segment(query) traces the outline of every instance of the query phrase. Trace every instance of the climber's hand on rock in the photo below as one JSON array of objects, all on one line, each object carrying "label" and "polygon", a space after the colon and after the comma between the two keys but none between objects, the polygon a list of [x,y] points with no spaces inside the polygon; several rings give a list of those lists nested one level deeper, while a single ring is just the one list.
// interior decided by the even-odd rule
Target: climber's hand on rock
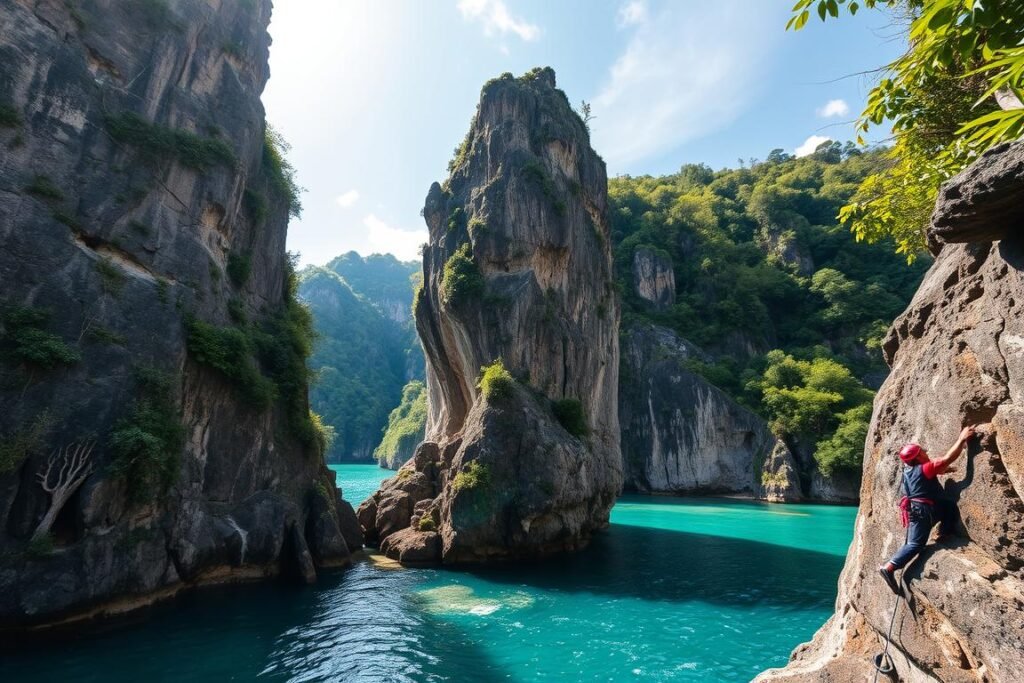
[{"label": "climber's hand on rock", "polygon": [[941,473],[944,474],[948,474],[957,471],[957,467],[953,466],[949,466]]},{"label": "climber's hand on rock", "polygon": [[965,443],[971,438],[975,435],[975,425],[969,425],[964,427],[960,434],[960,442]]}]

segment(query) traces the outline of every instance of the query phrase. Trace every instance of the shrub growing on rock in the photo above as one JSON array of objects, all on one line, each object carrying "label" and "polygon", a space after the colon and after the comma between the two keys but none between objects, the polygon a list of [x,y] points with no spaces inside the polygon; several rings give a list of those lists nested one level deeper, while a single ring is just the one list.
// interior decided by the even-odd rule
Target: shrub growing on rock
[{"label": "shrub growing on rock", "polygon": [[45,331],[43,327],[49,322],[50,313],[43,309],[15,306],[3,310],[0,316],[4,328],[0,332],[0,359],[6,358],[45,370],[50,370],[59,365],[72,365],[80,361],[81,357],[78,352],[55,335]]},{"label": "shrub growing on rock", "polygon": [[110,446],[114,455],[111,470],[126,481],[129,500],[132,504],[145,504],[166,493],[176,481],[179,473],[180,453],[186,432],[179,419],[173,383],[170,375],[151,368],[142,368],[136,371],[137,398],[129,414],[118,422],[110,438]]},{"label": "shrub growing on rock", "polygon": [[173,159],[186,166],[200,170],[207,170],[217,165],[233,167],[236,161],[235,153],[224,140],[202,137],[188,131],[164,127],[150,122],[135,112],[123,112],[116,115],[107,115],[104,119],[107,130],[116,141],[135,147],[145,155],[153,159]]},{"label": "shrub growing on rock", "polygon": [[461,471],[457,473],[452,482],[452,489],[456,491],[485,489],[490,483],[490,471],[486,464],[481,463],[478,461],[472,461],[465,466]]},{"label": "shrub growing on rock", "polygon": [[482,367],[477,385],[486,401],[491,401],[501,400],[510,396],[516,381],[504,366],[501,359],[497,359],[492,364]]},{"label": "shrub growing on rock", "polygon": [[466,243],[459,247],[445,263],[442,276],[441,293],[444,303],[456,306],[472,297],[481,295],[485,289],[485,280],[474,260],[470,244]]}]

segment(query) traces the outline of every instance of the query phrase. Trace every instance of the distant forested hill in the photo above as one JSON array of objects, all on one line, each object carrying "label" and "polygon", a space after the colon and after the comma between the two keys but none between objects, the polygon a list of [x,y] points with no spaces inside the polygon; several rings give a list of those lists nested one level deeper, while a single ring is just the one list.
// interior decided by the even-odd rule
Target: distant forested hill
[{"label": "distant forested hill", "polygon": [[645,321],[668,327],[711,354],[707,361],[692,361],[691,368],[769,420],[774,431],[794,447],[814,456],[821,471],[858,471],[873,390],[887,374],[880,348],[887,325],[906,307],[930,262],[925,258],[909,266],[890,243],[857,244],[848,229],[836,223],[836,214],[865,176],[882,168],[884,160],[880,152],[862,153],[850,144],[829,143],[821,146],[813,155],[798,159],[774,149],[765,160],[740,169],[714,171],[704,165],[685,165],[677,174],[660,177],[620,177],[609,180],[617,277],[623,293],[623,331],[633,322]]},{"label": "distant forested hill", "polygon": [[309,364],[316,376],[310,391],[311,406],[337,434],[328,455],[330,461],[370,460],[388,422],[389,413],[402,400],[402,389],[408,381],[423,378],[425,361],[411,321],[411,302],[415,277],[419,274],[418,264],[401,262],[389,255],[374,255],[364,258],[352,251],[335,259],[324,267],[308,267],[300,273],[299,295],[311,308],[319,337]]}]

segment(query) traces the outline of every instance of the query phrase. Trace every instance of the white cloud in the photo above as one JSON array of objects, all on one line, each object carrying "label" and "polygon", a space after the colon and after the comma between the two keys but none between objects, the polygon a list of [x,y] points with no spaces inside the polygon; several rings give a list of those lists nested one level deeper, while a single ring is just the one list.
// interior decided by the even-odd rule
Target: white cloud
[{"label": "white cloud", "polygon": [[417,260],[419,256],[419,248],[421,244],[428,241],[428,234],[426,229],[410,231],[392,227],[372,213],[364,217],[364,226],[368,229],[367,240],[371,253],[391,253],[399,259],[404,261]]},{"label": "white cloud", "polygon": [[354,189],[351,189],[336,197],[336,202],[340,207],[345,208],[353,206],[360,196],[358,191]]},{"label": "white cloud", "polygon": [[512,33],[525,41],[536,41],[540,35],[540,28],[535,24],[529,23],[525,19],[513,17],[502,0],[459,0],[458,8],[464,19],[470,21],[476,21],[483,24],[485,35],[491,36],[497,33],[501,34]]},{"label": "white cloud", "polygon": [[832,138],[816,135],[811,135],[799,146],[794,150],[796,157],[803,157],[811,154],[816,150],[818,146],[825,142],[829,142]]},{"label": "white cloud", "polygon": [[619,8],[617,16],[617,25],[622,28],[641,23],[645,21],[647,17],[647,6],[643,0],[632,0]]},{"label": "white cloud", "polygon": [[843,99],[834,99],[829,101],[822,107],[817,110],[817,115],[823,118],[827,118],[839,116],[844,116],[848,114],[850,110],[849,105]]},{"label": "white cloud", "polygon": [[[690,3],[665,3],[656,11],[620,11],[620,17],[630,17],[633,32],[623,53],[616,59],[597,95],[591,100],[596,119],[592,125],[595,148],[605,157],[612,173],[628,172],[630,164],[672,152],[681,144],[723,128],[737,118],[751,102],[771,61],[771,48],[777,33],[763,30],[778,14],[770,3],[752,3],[741,0],[721,0],[696,6]],[[729,31],[707,30],[716,26],[729,26]]]}]

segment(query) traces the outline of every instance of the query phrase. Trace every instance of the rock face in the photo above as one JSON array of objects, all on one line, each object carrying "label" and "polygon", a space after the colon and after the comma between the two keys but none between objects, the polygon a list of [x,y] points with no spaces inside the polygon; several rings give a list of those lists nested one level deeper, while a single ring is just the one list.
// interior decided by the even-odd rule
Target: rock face
[{"label": "rock face", "polygon": [[[265,145],[261,93],[267,79],[269,0],[236,3],[201,0],[135,3],[94,0],[75,2],[8,0],[0,7],[0,340],[0,629],[17,630],[135,607],[197,583],[290,573],[309,581],[318,567],[343,564],[361,540],[351,507],[339,499],[309,426],[302,357],[274,344],[256,348],[302,318],[291,303],[292,285],[284,248],[290,203],[278,159]],[[68,495],[48,530],[39,527],[52,500],[38,480],[51,454],[58,459],[74,444],[92,445],[78,479],[64,478]],[[59,484],[56,470],[47,485]]]},{"label": "rock face", "polygon": [[727,395],[686,368],[688,360],[707,360],[704,353],[667,329],[651,325],[636,325],[622,331],[623,342],[619,406],[626,488],[637,491],[667,493],[744,493],[778,502],[790,502],[802,499],[795,462],[785,445],[773,436],[762,418],[740,406]]},{"label": "rock face", "polygon": [[[581,546],[593,531],[603,527],[622,483],[617,406],[619,304],[613,287],[604,163],[590,147],[587,129],[556,85],[552,69],[537,69],[517,79],[508,74],[485,85],[473,125],[457,156],[446,186],[432,185],[423,211],[431,236],[424,253],[424,287],[415,299],[415,319],[427,359],[428,417],[425,443],[410,462],[358,511],[368,537],[379,543],[416,519],[416,533],[438,533],[440,543],[409,533],[381,547],[399,560],[412,551],[419,561],[432,547],[440,553],[433,561],[454,562],[537,556]],[[487,399],[476,382],[482,367],[500,359],[512,376],[505,378],[496,366],[496,391]]]},{"label": "rock face", "polygon": [[839,584],[836,613],[810,643],[797,648],[788,667],[761,674],[764,681],[862,681],[874,674],[870,657],[881,649],[895,601],[874,570],[904,541],[896,506],[900,495],[900,464],[895,455],[902,443],[916,439],[935,455],[951,445],[964,424],[981,423],[980,433],[945,484],[947,494],[958,500],[964,533],[953,542],[929,546],[904,572],[911,596],[898,617],[891,652],[900,681],[1024,681],[1024,386],[1024,236],[1009,207],[1018,207],[1023,185],[1018,171],[1024,143],[997,147],[943,188],[930,236],[936,244],[945,243],[907,311],[895,321],[883,346],[892,372],[878,394],[865,450],[861,504],[854,537]]},{"label": "rock face", "polygon": [[676,297],[676,288],[674,271],[672,265],[671,259],[665,252],[660,253],[648,248],[639,248],[635,251],[633,264],[634,290],[638,296],[649,303],[656,310],[665,310],[674,305]]}]

